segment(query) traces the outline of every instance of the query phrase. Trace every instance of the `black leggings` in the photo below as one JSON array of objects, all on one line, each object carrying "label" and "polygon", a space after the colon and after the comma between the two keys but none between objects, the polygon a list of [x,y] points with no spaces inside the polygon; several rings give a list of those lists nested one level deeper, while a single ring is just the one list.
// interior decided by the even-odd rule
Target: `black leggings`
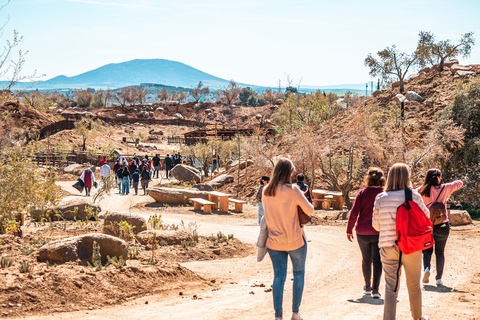
[{"label": "black leggings", "polygon": [[435,243],[434,248],[433,247],[423,251],[423,259],[424,271],[427,267],[431,271],[431,259],[435,247],[436,265],[436,280],[442,279],[443,271],[444,267],[445,259],[444,253],[447,240],[449,235],[450,229],[450,225],[448,222],[443,224],[433,226],[433,235]]},{"label": "black leggings", "polygon": [[357,239],[362,255],[362,269],[366,287],[370,287],[371,283],[372,275],[372,263],[373,265],[373,280],[372,289],[378,290],[381,277],[382,273],[382,266],[378,244],[379,240],[379,235],[363,235],[357,234]]}]

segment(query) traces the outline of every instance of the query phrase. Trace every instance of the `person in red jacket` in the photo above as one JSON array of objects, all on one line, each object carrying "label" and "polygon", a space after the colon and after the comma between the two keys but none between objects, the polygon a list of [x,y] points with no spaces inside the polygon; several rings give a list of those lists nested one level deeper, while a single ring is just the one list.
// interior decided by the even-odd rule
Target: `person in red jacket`
[{"label": "person in red jacket", "polygon": [[90,191],[92,187],[92,185],[95,180],[94,174],[93,173],[90,168],[90,166],[88,163],[86,168],[82,173],[80,177],[80,179],[84,182],[84,186],[86,194],[86,196],[89,196],[90,195]]},{"label": "person in red jacket", "polygon": [[[365,294],[372,295],[372,297],[377,299],[381,296],[379,292],[379,285],[382,273],[382,266],[378,244],[379,240],[379,232],[372,227],[372,215],[376,196],[383,191],[383,187],[386,181],[382,170],[378,168],[373,167],[368,170],[367,174],[363,180],[367,186],[358,193],[353,206],[350,212],[347,228],[347,238],[351,243],[353,239],[353,229],[355,225],[357,239],[362,255],[362,270],[365,283],[364,290]],[[372,263],[373,265],[373,283],[372,280]]]},{"label": "person in red jacket", "polygon": [[99,167],[102,167],[107,161],[107,157],[105,154],[102,159],[101,159],[99,163]]}]

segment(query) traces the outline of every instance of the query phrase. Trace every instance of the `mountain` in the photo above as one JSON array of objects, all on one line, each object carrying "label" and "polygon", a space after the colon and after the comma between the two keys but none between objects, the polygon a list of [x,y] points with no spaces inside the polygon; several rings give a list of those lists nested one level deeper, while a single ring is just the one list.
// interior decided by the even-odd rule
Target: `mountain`
[{"label": "mountain", "polygon": [[162,59],[137,59],[135,60],[119,63],[111,63],[98,68],[75,76],[69,77],[61,75],[46,81],[37,81],[32,87],[32,83],[16,84],[15,89],[25,87],[35,89],[88,88],[117,88],[145,83],[154,83],[188,88],[194,86],[201,80],[205,85],[215,88],[223,87],[227,85],[229,81],[206,73],[182,63],[174,61]]}]

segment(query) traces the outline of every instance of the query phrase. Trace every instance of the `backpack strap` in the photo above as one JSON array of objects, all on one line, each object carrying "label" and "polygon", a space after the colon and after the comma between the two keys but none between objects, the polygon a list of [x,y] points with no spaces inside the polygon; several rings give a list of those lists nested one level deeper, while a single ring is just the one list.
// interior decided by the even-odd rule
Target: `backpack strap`
[{"label": "backpack strap", "polygon": [[445,186],[444,184],[440,192],[437,196],[436,200],[433,202],[437,202],[438,199],[442,192],[443,192]]},{"label": "backpack strap", "polygon": [[394,292],[398,292],[397,289],[398,291],[399,283],[399,277],[401,266],[402,253],[403,252],[399,251],[399,259],[398,266],[396,274],[396,282]]},{"label": "backpack strap", "polygon": [[405,206],[409,211],[411,208],[409,202],[409,201],[413,201],[412,189],[407,187],[406,189],[405,187]]}]

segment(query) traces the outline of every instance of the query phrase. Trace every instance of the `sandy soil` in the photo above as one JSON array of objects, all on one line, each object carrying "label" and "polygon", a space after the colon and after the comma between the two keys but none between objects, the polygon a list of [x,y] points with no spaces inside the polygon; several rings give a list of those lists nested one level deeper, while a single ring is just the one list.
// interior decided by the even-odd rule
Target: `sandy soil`
[{"label": "sandy soil", "polygon": [[[195,285],[190,287],[187,282],[181,288],[129,301],[113,307],[83,311],[59,313],[30,317],[26,319],[77,319],[197,319],[273,319],[273,304],[270,290],[273,274],[269,257],[258,263],[255,256],[223,260],[189,262],[181,264],[206,279],[210,279],[218,284],[215,288]],[[306,282],[301,311],[307,319],[380,319],[383,313],[383,299],[376,300],[363,296],[360,252],[356,243],[349,243],[345,237],[345,226],[318,225],[305,227],[308,240]],[[434,319],[463,319],[480,320],[480,256],[476,253],[480,245],[480,222],[470,226],[453,227],[446,251],[445,286],[438,287],[431,283],[423,286],[423,297],[424,313]],[[242,218],[232,215],[206,215],[195,212],[191,207],[162,207],[153,205],[149,196],[122,196],[115,194],[101,201],[102,210],[123,211],[127,212],[133,208],[138,214],[147,215],[160,212],[167,223],[174,223],[194,221],[198,223],[200,235],[209,235],[220,230],[225,233],[232,233],[242,242],[254,244],[258,233],[258,227],[253,214],[255,207],[248,205],[250,214]],[[407,291],[403,276],[397,307],[397,319],[410,319]],[[292,277],[290,264],[284,298],[284,318],[290,318]],[[62,187],[73,194],[68,182],[61,182]],[[384,291],[383,280],[380,289]]]}]

